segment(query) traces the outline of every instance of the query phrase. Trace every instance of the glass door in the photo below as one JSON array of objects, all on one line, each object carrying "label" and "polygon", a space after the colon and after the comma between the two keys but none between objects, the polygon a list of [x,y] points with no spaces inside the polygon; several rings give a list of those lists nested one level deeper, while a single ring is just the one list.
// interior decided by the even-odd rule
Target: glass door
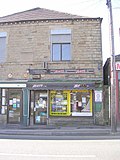
[{"label": "glass door", "polygon": [[21,122],[21,118],[22,114],[21,116],[22,110],[22,90],[18,89],[9,89],[8,94],[8,123],[13,123],[17,124]]},{"label": "glass door", "polygon": [[[33,116],[33,124],[47,124],[47,91],[31,91],[31,102],[30,117],[30,121],[32,118]],[[32,124],[31,121],[30,124]]]}]

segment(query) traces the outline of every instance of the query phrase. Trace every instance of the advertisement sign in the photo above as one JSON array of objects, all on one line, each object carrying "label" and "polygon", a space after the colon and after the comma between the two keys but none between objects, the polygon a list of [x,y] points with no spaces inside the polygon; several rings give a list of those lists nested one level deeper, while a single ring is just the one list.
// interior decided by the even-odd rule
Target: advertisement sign
[{"label": "advertisement sign", "polygon": [[95,102],[102,102],[102,91],[95,91]]}]

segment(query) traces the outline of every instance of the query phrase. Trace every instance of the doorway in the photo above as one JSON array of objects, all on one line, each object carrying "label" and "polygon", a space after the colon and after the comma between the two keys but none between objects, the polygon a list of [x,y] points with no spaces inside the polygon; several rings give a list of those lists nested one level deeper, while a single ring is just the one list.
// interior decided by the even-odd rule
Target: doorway
[{"label": "doorway", "polygon": [[7,113],[8,111],[7,118],[7,122],[11,124],[11,123],[14,124],[19,124],[21,122],[22,118],[22,90],[20,89],[8,89],[8,109]]},{"label": "doorway", "polygon": [[30,125],[39,124],[39,125],[43,125],[47,124],[47,91],[30,91],[30,111],[29,109],[30,113],[29,112],[30,116]]}]

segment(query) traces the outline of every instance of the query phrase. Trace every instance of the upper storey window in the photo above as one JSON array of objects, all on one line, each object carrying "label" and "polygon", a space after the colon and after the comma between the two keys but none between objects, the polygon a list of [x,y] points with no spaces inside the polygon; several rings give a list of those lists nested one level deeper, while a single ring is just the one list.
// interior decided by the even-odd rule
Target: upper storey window
[{"label": "upper storey window", "polygon": [[51,57],[52,61],[70,61],[71,59],[71,30],[69,29],[63,29],[61,30],[51,30],[51,50],[52,54],[51,52]]},{"label": "upper storey window", "polygon": [[0,63],[4,63],[6,59],[6,41],[7,33],[5,32],[0,32]]}]

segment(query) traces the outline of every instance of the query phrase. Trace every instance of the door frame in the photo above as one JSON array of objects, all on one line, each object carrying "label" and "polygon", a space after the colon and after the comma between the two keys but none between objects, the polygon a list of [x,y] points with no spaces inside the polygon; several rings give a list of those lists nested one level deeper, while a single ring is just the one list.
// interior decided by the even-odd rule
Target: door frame
[{"label": "door frame", "polygon": [[[46,90],[30,90],[30,94],[29,98],[30,96],[29,101],[29,125],[33,124],[34,125],[44,125],[48,124],[48,91]],[[35,123],[35,110],[34,112],[35,104],[35,96],[36,92],[42,93],[40,92],[46,92],[47,97],[45,98],[47,98],[46,103],[47,106],[46,111],[46,123],[45,124],[39,123]],[[31,96],[32,94],[31,93],[33,92],[33,109],[31,112],[32,107],[31,109],[31,104],[32,100],[31,102]],[[33,111],[33,119],[31,119],[32,115],[31,114]]]}]

